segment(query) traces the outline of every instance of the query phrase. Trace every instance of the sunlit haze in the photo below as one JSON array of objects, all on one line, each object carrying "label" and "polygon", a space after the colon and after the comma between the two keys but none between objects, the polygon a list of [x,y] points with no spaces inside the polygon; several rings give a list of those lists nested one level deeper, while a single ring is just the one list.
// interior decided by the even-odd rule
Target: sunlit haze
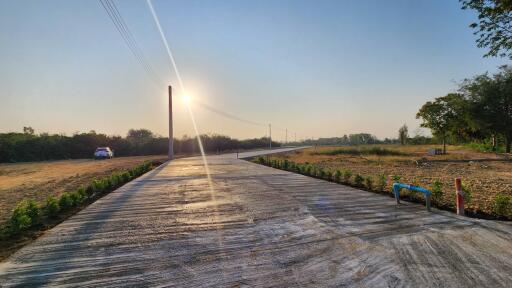
[{"label": "sunlit haze", "polygon": [[[396,137],[397,129],[406,122],[413,133],[419,125],[414,116],[424,102],[457,89],[457,82],[476,74],[494,70],[507,62],[503,59],[481,58],[485,51],[476,47],[474,34],[468,26],[476,17],[473,12],[461,10],[458,1],[198,1],[172,1],[154,0],[153,4],[189,95],[183,95],[154,21],[145,1],[117,1],[117,7],[155,73],[155,82],[132,55],[98,1],[0,1],[0,132],[21,131],[24,126],[32,126],[37,132],[64,133],[95,131],[110,134],[125,135],[129,128],[147,128],[161,135],[167,136],[167,84],[174,87],[175,136],[195,134],[185,103],[192,105],[199,133],[217,133],[239,138],[260,137],[268,134],[266,123],[272,123],[275,140],[284,140],[286,127],[299,138],[340,136],[351,133],[368,132],[380,137]],[[266,125],[251,125],[222,116],[201,107],[196,102],[205,104],[238,117]]]}]

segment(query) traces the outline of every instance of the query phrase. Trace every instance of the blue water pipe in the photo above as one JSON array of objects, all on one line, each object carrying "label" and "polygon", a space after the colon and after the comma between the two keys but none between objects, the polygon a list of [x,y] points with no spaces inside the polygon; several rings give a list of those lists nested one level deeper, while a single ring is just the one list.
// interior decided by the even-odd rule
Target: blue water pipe
[{"label": "blue water pipe", "polygon": [[426,203],[426,207],[428,211],[431,211],[431,191],[427,189],[421,187],[408,184],[400,183],[397,182],[393,184],[393,189],[395,197],[397,204],[400,204],[400,189],[406,189],[422,193],[425,195]]}]

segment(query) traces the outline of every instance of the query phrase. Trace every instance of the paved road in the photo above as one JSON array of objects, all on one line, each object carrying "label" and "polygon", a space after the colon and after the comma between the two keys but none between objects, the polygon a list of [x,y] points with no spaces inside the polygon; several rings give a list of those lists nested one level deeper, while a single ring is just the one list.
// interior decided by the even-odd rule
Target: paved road
[{"label": "paved road", "polygon": [[180,159],[162,166],[106,196],[19,251],[0,265],[0,286],[103,286],[238,287],[242,286],[377,287],[510,287],[512,283],[512,229],[511,225],[490,221],[478,221],[435,210],[430,214],[420,205],[406,203],[397,208],[392,198],[237,160],[233,154],[209,157],[214,189],[210,190],[200,158]]}]

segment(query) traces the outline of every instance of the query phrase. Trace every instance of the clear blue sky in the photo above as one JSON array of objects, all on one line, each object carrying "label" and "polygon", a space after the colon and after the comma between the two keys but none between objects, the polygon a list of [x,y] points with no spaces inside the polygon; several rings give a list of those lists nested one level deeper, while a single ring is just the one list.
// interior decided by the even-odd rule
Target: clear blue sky
[{"label": "clear blue sky", "polygon": [[[509,63],[507,59],[481,58],[485,51],[476,47],[474,35],[468,25],[476,18],[473,12],[461,10],[457,0],[337,1],[174,1],[152,0],[168,38],[186,87],[193,97],[220,109],[253,121],[268,123],[297,132],[297,138],[338,136],[358,132],[369,132],[381,137],[396,137],[398,127],[407,122],[412,133],[420,123],[414,118],[418,108],[426,101],[455,90],[457,81],[485,71],[493,72],[497,66]],[[0,132],[21,131],[23,126],[33,126],[37,132],[68,133],[93,130],[110,134],[124,135],[129,128],[147,128],[166,136],[166,90],[153,83],[130,52],[98,1],[50,1],[0,0]],[[117,0],[116,4],[149,61],[161,79],[174,85],[178,84],[146,3],[142,0]],[[214,132],[242,138],[264,136],[267,129],[226,119],[195,106],[194,111],[201,132]],[[175,131],[177,136],[194,133],[183,103],[175,104]],[[278,140],[284,139],[284,132],[276,129],[272,132]]]}]

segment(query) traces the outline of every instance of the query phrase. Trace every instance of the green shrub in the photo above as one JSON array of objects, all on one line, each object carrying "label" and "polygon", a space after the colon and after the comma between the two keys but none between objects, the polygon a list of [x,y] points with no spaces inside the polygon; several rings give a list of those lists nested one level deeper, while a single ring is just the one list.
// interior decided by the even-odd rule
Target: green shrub
[{"label": "green shrub", "polygon": [[83,198],[82,197],[77,191],[69,193],[69,198],[70,196],[71,201],[75,206],[81,204],[83,202]]},{"label": "green shrub", "polygon": [[283,162],[283,166],[282,164],[283,169],[288,170],[289,168],[289,164],[290,164],[289,160],[285,159]]},{"label": "green shrub", "polygon": [[503,194],[499,194],[495,197],[492,209],[494,214],[498,216],[510,216],[511,212],[511,201],[510,196]]},{"label": "green shrub", "polygon": [[311,175],[312,177],[313,167],[312,169],[311,165],[307,165],[306,170],[305,168],[306,175]]},{"label": "green shrub", "polygon": [[262,164],[267,164],[264,162],[266,162],[264,157],[260,156],[256,159],[256,160],[257,163]]},{"label": "green shrub", "polygon": [[347,169],[348,170],[344,170],[343,173],[343,178],[345,183],[349,183],[352,176],[352,172],[351,171]]},{"label": "green shrub", "polygon": [[105,190],[105,186],[103,181],[98,179],[94,179],[92,183],[91,184],[92,188],[95,194],[96,193],[101,193]]},{"label": "green shrub", "polygon": [[40,212],[39,208],[36,203],[32,199],[31,201],[23,200],[17,205],[12,214],[10,220],[10,232],[13,234],[17,234],[28,229],[32,226],[38,224],[40,220]]},{"label": "green shrub", "polygon": [[325,175],[326,180],[331,181],[333,180],[332,177],[333,174],[331,170],[326,170]]},{"label": "green shrub", "polygon": [[317,171],[316,176],[323,179],[323,177],[324,179],[326,174],[324,168],[318,168]]},{"label": "green shrub", "polygon": [[340,170],[336,170],[336,172],[334,174],[334,180],[336,183],[340,183],[342,174]]},{"label": "green shrub", "polygon": [[464,202],[466,203],[470,203],[472,199],[472,192],[468,186],[463,183],[462,184],[462,191],[464,195]]},{"label": "green shrub", "polygon": [[365,183],[366,187],[370,190],[372,190],[373,186],[373,180],[371,176],[369,176],[365,178]]},{"label": "green shrub", "polygon": [[442,187],[443,185],[438,179],[434,180],[431,186],[432,198],[435,202],[439,203],[441,201],[443,194]]},{"label": "green shrub", "polygon": [[364,186],[363,185],[364,178],[359,174],[356,174],[354,177],[354,185],[360,187]]},{"label": "green shrub", "polygon": [[59,202],[59,207],[63,210],[69,209],[69,208],[73,207],[74,204],[72,199],[69,194],[65,192],[60,195]]},{"label": "green shrub", "polygon": [[60,209],[58,202],[56,198],[52,196],[51,196],[47,198],[46,201],[44,209],[45,212],[48,217],[55,217],[58,213]]},{"label": "green shrub", "polygon": [[41,210],[36,201],[34,200],[29,200],[27,203],[27,215],[30,217],[32,226],[33,225],[36,225],[40,223],[41,223]]},{"label": "green shrub", "polygon": [[378,186],[379,191],[384,191],[386,187],[387,183],[387,180],[386,175],[382,173],[383,174],[379,174],[378,177],[377,188]]}]

